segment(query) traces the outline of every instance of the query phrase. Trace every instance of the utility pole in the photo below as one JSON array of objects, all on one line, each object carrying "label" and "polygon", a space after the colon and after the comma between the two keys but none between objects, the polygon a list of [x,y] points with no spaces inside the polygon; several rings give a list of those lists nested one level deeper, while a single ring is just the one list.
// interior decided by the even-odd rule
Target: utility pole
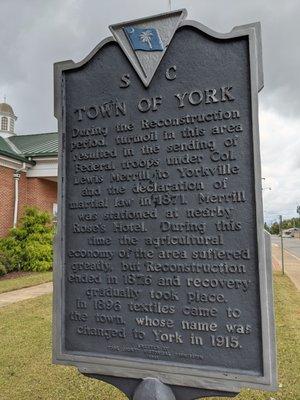
[{"label": "utility pole", "polygon": [[[300,205],[298,205],[297,208],[297,212],[299,216],[299,220],[300,219]],[[299,226],[300,228],[300,225]],[[300,221],[299,221],[299,222],[300,222]]]},{"label": "utility pole", "polygon": [[279,218],[279,228],[281,240],[281,258],[282,270],[282,274],[283,276],[285,272],[284,271],[284,253],[283,242],[282,219],[282,215],[280,215]]}]

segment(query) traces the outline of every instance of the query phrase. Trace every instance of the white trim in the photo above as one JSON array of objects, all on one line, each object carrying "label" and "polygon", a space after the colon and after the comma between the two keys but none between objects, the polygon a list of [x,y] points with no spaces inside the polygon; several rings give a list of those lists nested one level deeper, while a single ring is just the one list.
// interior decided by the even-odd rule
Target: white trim
[{"label": "white trim", "polygon": [[37,163],[27,172],[27,176],[28,178],[39,177],[44,178],[48,177],[57,178],[58,172],[58,165],[57,158],[45,158],[36,159],[35,157],[34,161]]},{"label": "white trim", "polygon": [[32,159],[33,160],[37,162],[40,161],[53,161],[58,162],[58,157],[31,157]]},{"label": "white trim", "polygon": [[[1,155],[0,156],[0,166],[8,168],[15,170],[21,168],[23,164],[23,162],[18,160],[15,160],[5,156]],[[26,163],[26,172],[31,166],[31,165]]]}]

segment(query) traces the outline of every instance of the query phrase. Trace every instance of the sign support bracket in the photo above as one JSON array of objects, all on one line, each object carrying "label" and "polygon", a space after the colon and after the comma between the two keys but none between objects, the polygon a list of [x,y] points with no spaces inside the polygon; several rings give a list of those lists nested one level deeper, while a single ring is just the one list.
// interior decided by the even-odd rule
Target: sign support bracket
[{"label": "sign support bracket", "polygon": [[224,396],[229,397],[236,397],[239,393],[235,392],[212,390],[198,388],[186,387],[174,385],[169,385],[162,383],[158,378],[148,377],[143,379],[127,378],[89,373],[85,370],[79,369],[79,372],[90,378],[103,381],[110,384],[122,391],[130,400],[193,400],[210,397],[220,397]]},{"label": "sign support bracket", "polygon": [[138,386],[133,396],[133,400],[176,400],[173,392],[169,386],[164,384],[159,380],[155,378],[145,378]]}]

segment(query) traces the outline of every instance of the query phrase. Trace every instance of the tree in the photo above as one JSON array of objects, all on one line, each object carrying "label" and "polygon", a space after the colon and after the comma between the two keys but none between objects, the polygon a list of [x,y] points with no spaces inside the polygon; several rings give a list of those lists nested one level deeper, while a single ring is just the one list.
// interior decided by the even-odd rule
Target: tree
[{"label": "tree", "polygon": [[[283,230],[292,228],[296,227],[300,228],[300,218],[292,218],[290,219],[286,219],[282,221],[282,228]],[[278,222],[274,222],[269,228],[269,232],[272,234],[277,234],[277,236],[280,232],[280,227]]]},{"label": "tree", "polygon": [[270,227],[270,233],[273,234],[277,234],[278,236],[279,232],[279,224],[278,222],[274,222]]},{"label": "tree", "polygon": [[150,49],[152,49],[152,45],[151,42],[153,34],[152,35],[151,31],[147,30],[143,32],[139,35],[140,39],[143,43],[147,43],[148,44]]}]

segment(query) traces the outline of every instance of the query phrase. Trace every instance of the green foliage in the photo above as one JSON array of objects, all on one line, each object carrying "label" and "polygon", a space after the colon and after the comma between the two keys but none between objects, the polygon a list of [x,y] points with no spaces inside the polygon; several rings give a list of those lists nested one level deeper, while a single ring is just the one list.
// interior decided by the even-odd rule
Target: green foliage
[{"label": "green foliage", "polygon": [[0,240],[0,276],[2,271],[7,272],[22,270],[25,271],[34,271],[38,272],[47,271],[52,269],[53,251],[52,246],[53,242],[54,230],[52,219],[49,213],[40,211],[35,208],[27,208],[25,211],[18,227],[11,230],[8,236]]},{"label": "green foliage", "polygon": [[0,276],[5,275],[7,272],[7,270],[4,264],[0,262]]},{"label": "green foliage", "polygon": [[300,228],[300,218],[293,218],[289,219],[283,220],[282,224],[282,228],[285,229],[287,229],[295,227]]},{"label": "green foliage", "polygon": [[275,234],[278,235],[279,233],[279,224],[278,222],[274,222],[271,226],[270,228],[270,232],[271,234]]},{"label": "green foliage", "polygon": [[[300,228],[300,218],[293,218],[289,219],[283,220],[282,224],[282,228],[283,230],[293,228],[293,227]],[[274,222],[273,224],[269,226],[265,223],[265,229],[272,234],[274,234],[278,235],[280,230],[279,224],[278,222]]]}]

